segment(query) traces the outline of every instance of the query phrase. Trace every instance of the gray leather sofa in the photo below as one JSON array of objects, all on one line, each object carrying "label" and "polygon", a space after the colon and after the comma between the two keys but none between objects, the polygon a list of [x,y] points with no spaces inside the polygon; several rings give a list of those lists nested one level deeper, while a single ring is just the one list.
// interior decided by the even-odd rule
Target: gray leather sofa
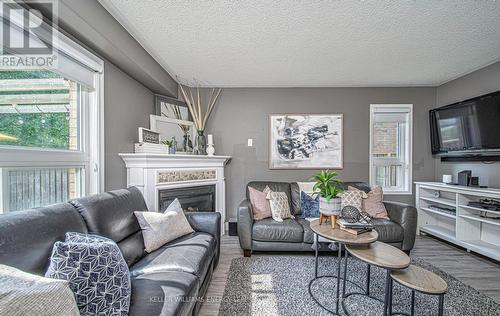
[{"label": "gray leather sofa", "polygon": [[[300,199],[300,191],[297,183],[256,181],[248,183],[246,191],[246,198],[239,206],[237,212],[237,223],[240,246],[244,251],[244,256],[251,256],[252,251],[312,251],[313,233],[307,220],[301,218]],[[375,229],[379,234],[379,240],[395,246],[409,253],[414,246],[417,223],[417,210],[412,206],[400,203],[384,201],[390,219],[374,219]],[[284,192],[288,195],[292,213],[296,219],[287,219],[280,223],[270,218],[254,221],[250,203],[248,186],[261,191],[268,185],[272,191]],[[353,186],[366,192],[370,191],[369,185],[362,182],[345,182],[344,187]],[[324,245],[320,245],[321,249],[327,249]]]},{"label": "gray leather sofa", "polygon": [[15,267],[27,272],[43,275],[46,271],[54,242],[64,239],[65,232],[95,233],[112,239],[118,244],[130,269],[132,290],[129,315],[197,315],[202,300],[196,299],[205,295],[214,269],[218,262],[220,250],[220,214],[212,212],[187,213],[187,217],[195,232],[177,239],[148,254],[144,250],[144,243],[141,231],[133,211],[148,211],[142,195],[137,188],[130,188],[100,194],[42,208],[4,214],[0,216],[0,263]]}]

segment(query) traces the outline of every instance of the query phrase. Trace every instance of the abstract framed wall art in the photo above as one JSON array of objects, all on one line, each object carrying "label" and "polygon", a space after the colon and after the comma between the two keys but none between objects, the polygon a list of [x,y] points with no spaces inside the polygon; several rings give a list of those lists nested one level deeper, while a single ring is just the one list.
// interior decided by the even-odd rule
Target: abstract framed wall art
[{"label": "abstract framed wall art", "polygon": [[269,169],[343,169],[343,114],[271,114],[269,117],[270,134],[269,145]]}]

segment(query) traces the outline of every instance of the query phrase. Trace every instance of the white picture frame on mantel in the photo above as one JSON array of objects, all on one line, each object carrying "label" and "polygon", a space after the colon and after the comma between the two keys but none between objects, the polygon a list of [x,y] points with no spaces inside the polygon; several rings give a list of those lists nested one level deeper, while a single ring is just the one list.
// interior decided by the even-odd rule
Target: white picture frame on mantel
[{"label": "white picture frame on mantel", "polygon": [[[151,130],[160,134],[160,141],[170,139],[174,136],[176,136],[176,140],[179,144],[183,142],[183,138],[177,136],[182,136],[183,132],[181,131],[179,126],[182,125],[189,126],[191,140],[194,147],[195,137],[195,130],[194,123],[191,121],[182,120],[155,115],[150,115],[150,128]],[[188,154],[181,151],[177,151],[176,154]]]}]

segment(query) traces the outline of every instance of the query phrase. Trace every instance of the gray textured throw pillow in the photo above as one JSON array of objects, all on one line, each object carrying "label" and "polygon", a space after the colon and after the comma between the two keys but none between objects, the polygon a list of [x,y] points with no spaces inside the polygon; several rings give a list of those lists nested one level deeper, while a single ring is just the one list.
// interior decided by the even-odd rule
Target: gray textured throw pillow
[{"label": "gray textured throw pillow", "polygon": [[266,197],[269,201],[272,214],[272,218],[276,221],[283,222],[283,219],[294,218],[294,217],[291,213],[291,211],[288,200],[288,197],[285,192],[279,192],[269,191],[267,197]]},{"label": "gray textured throw pillow", "polygon": [[163,213],[155,212],[134,212],[137,218],[142,231],[145,246],[145,250],[149,253],[159,248],[165,244],[175,239],[190,233],[194,232],[185,215],[178,199],[175,199]]},{"label": "gray textured throw pillow", "polygon": [[0,264],[0,315],[22,316],[27,315],[47,316],[60,315],[76,316],[80,315],[78,309],[74,296],[67,281],[47,278],[25,272],[9,266]]}]

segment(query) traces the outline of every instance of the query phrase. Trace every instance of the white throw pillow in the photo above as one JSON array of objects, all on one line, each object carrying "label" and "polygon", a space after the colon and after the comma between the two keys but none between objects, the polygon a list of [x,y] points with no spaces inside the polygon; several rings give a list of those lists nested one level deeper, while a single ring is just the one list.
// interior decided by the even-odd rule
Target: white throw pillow
[{"label": "white throw pillow", "polygon": [[9,266],[0,264],[0,315],[9,315],[16,316],[33,315],[42,316],[61,315],[76,316],[80,315],[75,299],[74,295],[67,281],[42,277],[37,275],[31,274]]},{"label": "white throw pillow", "polygon": [[314,185],[317,183],[315,182],[297,182],[297,184],[299,187],[299,191],[302,191],[312,196],[312,195],[314,192]]},{"label": "white throw pillow", "polygon": [[288,196],[283,192],[278,192],[270,191],[266,198],[269,200],[271,209],[272,217],[275,221],[281,222],[287,218],[295,218],[291,213],[290,206],[288,200]]},{"label": "white throw pillow", "polygon": [[145,250],[149,253],[159,248],[165,244],[175,239],[190,233],[194,232],[185,215],[178,199],[175,199],[163,213],[155,212],[134,212],[137,218],[142,231],[145,246]]}]

